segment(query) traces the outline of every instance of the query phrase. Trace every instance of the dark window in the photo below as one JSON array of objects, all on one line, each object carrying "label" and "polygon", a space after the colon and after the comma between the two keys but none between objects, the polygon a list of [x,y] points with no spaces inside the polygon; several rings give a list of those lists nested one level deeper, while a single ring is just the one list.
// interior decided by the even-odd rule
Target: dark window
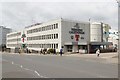
[{"label": "dark window", "polygon": [[54,30],[56,28],[56,24],[54,24]]},{"label": "dark window", "polygon": [[58,23],[56,23],[56,28],[58,28]]},{"label": "dark window", "polygon": [[54,34],[54,40],[56,37],[55,36],[57,35]]},{"label": "dark window", "polygon": [[56,34],[56,39],[58,39],[58,34]]}]

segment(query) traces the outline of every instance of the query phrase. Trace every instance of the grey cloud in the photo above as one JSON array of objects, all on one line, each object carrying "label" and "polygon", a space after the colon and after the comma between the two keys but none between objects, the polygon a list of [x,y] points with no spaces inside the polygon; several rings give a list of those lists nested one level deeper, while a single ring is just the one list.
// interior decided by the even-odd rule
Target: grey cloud
[{"label": "grey cloud", "polygon": [[113,28],[117,28],[117,4],[115,3],[110,2],[110,3],[100,3],[95,2],[91,3],[83,2],[65,2],[57,3],[59,2],[43,2],[45,3],[39,2],[40,3],[32,2],[34,3],[24,2],[22,3],[20,2],[16,3],[6,3],[2,4],[2,6],[3,12],[2,10],[3,18],[3,23],[1,25],[11,26],[13,28],[18,30],[20,25],[22,30],[24,27],[33,23],[40,22],[44,22],[49,20],[52,19],[60,18],[61,17],[71,19],[83,21],[88,21],[89,18],[94,21],[101,21],[106,22],[112,26]]}]

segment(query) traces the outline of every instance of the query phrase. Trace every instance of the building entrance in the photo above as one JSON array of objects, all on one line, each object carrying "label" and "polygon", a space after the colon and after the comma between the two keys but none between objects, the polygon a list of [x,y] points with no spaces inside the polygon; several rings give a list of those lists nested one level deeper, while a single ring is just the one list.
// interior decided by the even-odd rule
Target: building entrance
[{"label": "building entrance", "polygon": [[84,51],[82,52],[87,52],[87,45],[68,45],[64,46],[67,48],[65,48],[66,50],[64,51],[69,52],[79,52],[79,50]]},{"label": "building entrance", "polygon": [[72,47],[74,46],[70,45],[67,45],[67,52],[72,52]]}]

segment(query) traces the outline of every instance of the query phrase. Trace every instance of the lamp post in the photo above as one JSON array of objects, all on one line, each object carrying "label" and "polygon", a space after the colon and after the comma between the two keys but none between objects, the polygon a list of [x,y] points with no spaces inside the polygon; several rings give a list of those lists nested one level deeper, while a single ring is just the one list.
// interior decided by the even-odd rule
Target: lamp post
[{"label": "lamp post", "polygon": [[[88,44],[87,45],[88,51],[87,51],[89,55],[90,49],[90,40],[91,42],[90,38],[91,34],[90,32],[89,38],[87,42]],[[89,33],[90,31],[91,27],[90,29],[91,25],[90,27],[91,23],[90,25],[91,18],[89,18]]]}]

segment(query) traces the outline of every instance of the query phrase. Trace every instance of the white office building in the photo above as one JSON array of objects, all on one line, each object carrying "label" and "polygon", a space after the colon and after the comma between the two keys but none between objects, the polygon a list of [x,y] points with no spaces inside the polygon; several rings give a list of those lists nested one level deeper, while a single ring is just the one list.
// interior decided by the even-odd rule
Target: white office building
[{"label": "white office building", "polygon": [[110,29],[109,34],[108,42],[112,42],[113,43],[113,47],[117,47],[118,49],[118,39],[119,41],[118,36],[118,30]]},{"label": "white office building", "polygon": [[[11,34],[7,34],[7,47],[10,48],[14,49],[16,47],[20,47],[23,45],[21,44],[26,44],[26,45],[28,49],[40,51],[40,50],[46,48],[46,49],[55,48],[59,53],[59,50],[63,47],[64,52],[78,52],[79,49],[83,50],[87,53],[92,45],[94,45],[98,42],[101,42],[102,45],[102,43],[101,38],[96,38],[103,36],[102,34],[95,37],[94,38],[96,39],[93,39],[93,37],[91,37],[92,32],[97,32],[92,29],[93,30],[91,33],[90,29],[91,31],[90,23],[88,22],[75,21],[71,20],[61,19],[56,19],[58,20],[54,20],[47,22],[43,23],[39,23],[29,26],[22,31],[10,33]],[[23,34],[24,36],[24,42],[23,39]],[[92,43],[91,45],[91,40],[92,42]]]}]

